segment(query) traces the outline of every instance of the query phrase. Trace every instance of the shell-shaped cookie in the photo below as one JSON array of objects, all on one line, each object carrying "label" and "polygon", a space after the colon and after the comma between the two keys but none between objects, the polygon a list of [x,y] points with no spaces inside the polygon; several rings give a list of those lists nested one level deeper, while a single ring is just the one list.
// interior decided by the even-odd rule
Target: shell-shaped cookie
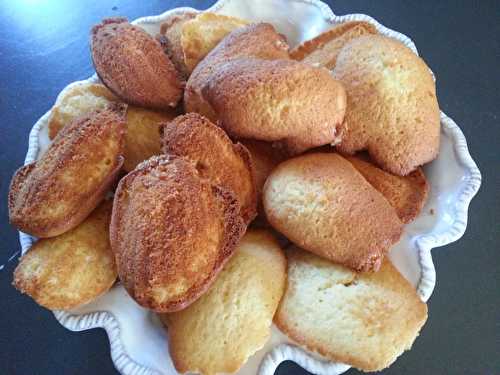
[{"label": "shell-shaped cookie", "polygon": [[141,164],[121,180],[115,194],[110,233],[111,245],[116,258],[119,277],[129,294],[141,305],[158,312],[168,312],[183,309],[202,295],[211,284],[222,267],[232,254],[237,243],[245,230],[245,226],[239,214],[239,205],[233,194],[212,184],[210,180],[201,177],[192,162],[179,156],[155,156]]},{"label": "shell-shaped cookie", "polygon": [[202,59],[227,35],[235,29],[241,27],[248,25],[248,22],[239,18],[208,12],[204,12],[199,14],[193,19],[185,23],[182,27],[181,42],[185,63],[190,73]]},{"label": "shell-shaped cookie", "polygon": [[380,35],[368,35],[351,40],[344,46],[338,56],[333,75],[342,82],[347,92],[348,102],[345,119],[346,131],[338,148],[342,152],[351,154],[357,151],[366,149],[374,161],[385,170],[398,175],[406,175],[421,165],[433,160],[438,155],[440,132],[440,115],[433,78],[425,62],[399,41]]},{"label": "shell-shaped cookie", "polygon": [[14,285],[17,289],[33,298],[38,304],[52,310],[71,309],[90,302],[110,289],[117,277],[116,268],[109,241],[109,227],[112,205],[112,201],[105,201],[88,216],[83,222],[73,229],[57,237],[38,240],[21,259],[14,273]]},{"label": "shell-shaped cookie", "polygon": [[396,210],[399,217],[403,223],[408,223],[414,220],[419,214],[427,199],[429,189],[429,185],[422,168],[418,168],[407,176],[398,176],[384,171],[358,155],[353,157],[347,157],[347,159],[363,176],[373,187],[381,193]]},{"label": "shell-shaped cookie", "polygon": [[278,142],[283,145],[290,154],[298,154],[310,148],[338,142],[343,132],[342,123],[346,109],[346,95],[341,83],[334,79],[329,71],[323,68],[317,68],[291,60],[234,59],[227,63],[219,65],[202,91],[203,96],[215,111],[222,127],[232,136],[238,138],[246,138]]},{"label": "shell-shaped cookie", "polygon": [[335,262],[359,271],[377,271],[391,245],[398,241],[402,232],[402,224],[394,209],[380,193],[372,187],[350,163],[338,154],[329,154],[311,153],[288,160],[279,165],[268,178],[264,187],[263,203],[267,218],[270,224],[290,240],[304,249]]},{"label": "shell-shaped cookie", "polygon": [[160,141],[161,124],[175,118],[176,114],[175,110],[163,111],[156,111],[133,106],[129,106],[127,112],[127,132],[124,153],[125,158],[123,167],[125,171],[130,172],[141,162],[161,153],[161,139]]},{"label": "shell-shaped cookie", "polygon": [[234,144],[222,129],[197,113],[189,113],[164,124],[162,138],[163,150],[164,154],[172,154],[186,157],[194,162],[201,176],[209,178],[216,184],[224,187],[234,192],[240,203],[241,209],[241,215],[246,223],[250,223],[256,216],[256,190],[254,172],[250,155],[247,149],[240,143]]},{"label": "shell-shaped cookie", "polygon": [[190,71],[187,67],[185,61],[181,42],[182,32],[182,28],[185,23],[195,17],[197,13],[193,11],[187,11],[180,14],[175,14],[168,17],[160,26],[160,32],[157,37],[167,54],[179,73],[186,78],[189,76]]},{"label": "shell-shaped cookie", "polygon": [[55,103],[51,110],[51,113],[48,122],[48,131],[50,139],[54,139],[58,133],[62,128],[70,123],[76,118],[97,109],[103,109],[112,102],[118,101],[118,98],[109,91],[106,87],[101,84],[88,82],[75,85],[65,90],[59,94]]},{"label": "shell-shaped cookie", "polygon": [[196,112],[201,114],[210,119],[211,121],[216,122],[217,117],[213,110],[210,106],[204,99],[201,92],[203,87],[210,81],[212,73],[217,66],[232,59],[246,57],[253,57],[261,59],[288,59],[288,46],[284,37],[276,31],[272,25],[267,23],[258,23],[236,29],[223,39],[195,68],[189,78],[184,93],[184,108],[186,112]]},{"label": "shell-shaped cookie", "polygon": [[296,248],[287,249],[288,265],[288,282],[286,291],[275,318],[275,323],[284,333],[298,344],[321,355],[328,360],[348,364],[363,371],[381,371],[395,361],[397,357],[410,348],[418,335],[427,318],[427,306],[420,299],[414,288],[398,271],[388,259],[384,260],[378,272],[358,273]]},{"label": "shell-shaped cookie", "polygon": [[[133,170],[138,164],[154,155],[160,154],[160,122],[172,120],[178,113],[173,109],[159,111],[128,105],[126,117],[127,128],[125,146],[123,153],[125,159],[123,165],[124,170],[129,171]],[[83,82],[65,90],[59,95],[53,108],[49,120],[49,136],[52,140],[62,128],[79,116],[85,115],[94,110],[104,108],[111,103],[120,100],[114,95],[102,84],[87,82]]]},{"label": "shell-shaped cookie", "polygon": [[352,21],[340,24],[310,40],[307,40],[290,51],[290,57],[295,60],[300,61],[315,66],[321,66],[332,70],[335,66],[338,55],[345,44],[349,41],[363,35],[372,34],[376,34],[377,30],[372,24],[362,21]]},{"label": "shell-shaped cookie", "polygon": [[10,222],[20,230],[38,237],[53,237],[68,231],[81,223],[100,202],[114,182],[123,163],[123,149],[126,129],[125,118],[126,105],[115,103],[104,109],[99,109],[77,118],[61,130],[45,153],[39,160],[20,168],[12,178],[9,194],[9,212]]},{"label": "shell-shaped cookie", "polygon": [[125,18],[110,18],[93,27],[91,33],[91,46],[92,58],[97,74],[106,86],[115,94],[127,103],[154,109],[164,109],[176,106],[182,95],[183,85],[180,76],[159,42],[139,27],[129,24]]},{"label": "shell-shaped cookie", "polygon": [[257,208],[259,217],[265,218],[265,214],[262,205],[262,194],[263,188],[268,176],[276,166],[286,159],[286,155],[278,148],[267,142],[247,139],[245,139],[240,141],[247,149],[251,155],[252,163],[255,173],[255,181],[257,193]]},{"label": "shell-shaped cookie", "polygon": [[242,239],[233,258],[226,264],[209,291],[187,309],[174,313],[161,315],[161,319],[168,326],[169,347],[174,365],[180,373],[198,373],[208,375],[224,373],[234,373],[245,363],[247,359],[263,346],[269,337],[273,317],[284,291],[286,280],[286,259],[276,240],[269,232],[250,230]]}]

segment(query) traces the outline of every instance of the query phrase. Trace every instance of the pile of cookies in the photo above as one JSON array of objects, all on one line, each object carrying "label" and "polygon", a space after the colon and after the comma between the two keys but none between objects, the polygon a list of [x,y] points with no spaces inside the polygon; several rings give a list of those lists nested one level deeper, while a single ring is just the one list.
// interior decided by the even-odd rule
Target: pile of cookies
[{"label": "pile of cookies", "polygon": [[294,343],[329,360],[343,362],[365,371],[378,371],[390,365],[403,351],[409,349],[427,318],[427,307],[386,255],[400,238],[405,224],[417,218],[430,190],[421,166],[438,156],[440,127],[435,85],[426,63],[401,43],[381,35],[369,22],[344,23],[292,49],[273,26],[210,13],[186,13],[171,16],[155,38],[122,18],[105,19],[91,30],[91,54],[100,83],[83,82],[70,86],[58,96],[48,123],[51,145],[38,161],[20,168],[13,177],[9,194],[10,223],[39,239],[22,258],[14,274],[14,286],[48,309],[71,309],[92,301],[112,287],[117,277],[137,304],[158,313],[168,332],[170,353],[177,371],[210,374],[235,372],[268,341],[273,321]]}]

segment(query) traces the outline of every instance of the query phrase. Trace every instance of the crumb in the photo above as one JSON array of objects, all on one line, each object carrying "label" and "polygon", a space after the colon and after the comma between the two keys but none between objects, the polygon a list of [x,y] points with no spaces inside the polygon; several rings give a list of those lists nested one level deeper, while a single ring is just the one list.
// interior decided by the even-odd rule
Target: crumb
[{"label": "crumb", "polygon": [[430,212],[431,215],[434,215],[435,213],[435,211],[432,207],[429,212]]}]

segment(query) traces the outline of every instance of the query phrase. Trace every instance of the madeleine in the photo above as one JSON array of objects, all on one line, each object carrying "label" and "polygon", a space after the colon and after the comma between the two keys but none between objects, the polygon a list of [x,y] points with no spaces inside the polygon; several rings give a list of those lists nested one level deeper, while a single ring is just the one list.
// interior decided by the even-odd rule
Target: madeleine
[{"label": "madeleine", "polygon": [[79,225],[101,201],[114,183],[123,163],[123,152],[126,129],[125,115],[126,105],[115,103],[103,109],[98,109],[76,119],[60,131],[50,146],[40,159],[17,170],[11,181],[8,201],[10,222],[20,230],[38,237],[52,237],[63,233]]},{"label": "madeleine", "polygon": [[169,312],[183,309],[195,301],[208,289],[223,266],[233,253],[235,247],[246,228],[239,214],[239,204],[233,193],[215,185],[209,180],[200,176],[193,163],[181,157],[164,155],[155,156],[141,164],[121,180],[115,194],[110,231],[111,246],[115,255],[119,277],[129,294],[140,305],[158,312]]}]

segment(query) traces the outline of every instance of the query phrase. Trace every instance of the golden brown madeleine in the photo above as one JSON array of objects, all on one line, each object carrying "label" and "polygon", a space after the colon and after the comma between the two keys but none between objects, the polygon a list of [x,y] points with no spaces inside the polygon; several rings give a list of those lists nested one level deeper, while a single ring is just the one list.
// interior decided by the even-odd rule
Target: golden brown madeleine
[{"label": "golden brown madeleine", "polygon": [[[170,109],[163,111],[152,110],[134,106],[128,106],[126,119],[127,125],[126,139],[124,153],[125,158],[123,168],[127,171],[131,171],[141,162],[160,153],[160,122],[172,120],[177,114],[176,110]],[[87,114],[93,110],[103,108],[107,105],[118,100],[104,85],[87,82],[83,82],[65,90],[58,96],[49,119],[49,138],[53,139],[62,128],[79,116]]]},{"label": "golden brown madeleine", "polygon": [[352,165],[338,154],[307,154],[283,162],[269,176],[264,187],[263,204],[269,223],[291,241],[304,249],[335,262],[359,271],[377,271],[385,255],[393,244],[399,240],[403,227],[394,209],[382,195],[370,185]]},{"label": "golden brown madeleine", "polygon": [[284,291],[286,282],[286,259],[275,238],[268,231],[256,231],[250,230],[242,239],[233,258],[226,264],[209,291],[189,307],[181,311],[160,316],[161,320],[168,326],[169,348],[174,365],[179,372],[200,373],[204,375],[236,372],[247,360],[252,355],[263,346],[269,337],[273,317]]},{"label": "golden brown madeleine", "polygon": [[306,41],[292,49],[290,52],[290,57],[295,60],[300,61],[315,66],[325,67],[329,69],[334,68],[338,54],[344,45],[349,41],[362,35],[377,34],[376,26],[364,21],[352,21],[340,24],[327,31],[322,33],[314,38]]},{"label": "golden brown madeleine", "polygon": [[127,172],[131,171],[141,162],[153,156],[161,153],[160,130],[162,122],[169,121],[175,118],[176,114],[175,110],[163,111],[155,111],[133,106],[129,106],[127,112],[127,132],[124,153],[125,160],[123,167]]},{"label": "golden brown madeleine", "polygon": [[90,302],[110,289],[117,277],[116,268],[109,241],[109,228],[112,205],[112,201],[105,201],[80,224],[69,231],[59,236],[47,239],[41,239],[36,242],[21,259],[14,273],[14,286],[20,291],[30,296],[40,305],[52,310],[71,309]]},{"label": "golden brown madeleine", "polygon": [[372,273],[358,273],[296,248],[287,250],[288,262],[288,285],[275,317],[275,323],[286,335],[299,344],[331,361],[348,364],[363,371],[380,371],[394,362],[405,350],[409,350],[427,319],[427,305],[421,301],[414,288],[398,271],[388,259],[384,260],[378,272]]},{"label": "golden brown madeleine", "polygon": [[408,223],[414,220],[419,214],[427,199],[429,189],[429,185],[421,167],[406,176],[397,176],[384,171],[360,156],[358,155],[352,157],[347,157],[347,159],[363,176],[373,187],[381,193],[396,210],[398,216],[403,223]]},{"label": "golden brown madeleine", "polygon": [[440,115],[433,78],[425,62],[400,42],[380,35],[371,35],[357,38],[350,41],[343,47],[338,57],[333,73],[344,85],[347,92],[348,102],[345,120],[346,131],[337,149],[344,153],[351,154],[366,149],[375,163],[385,170],[398,175],[407,175],[421,165],[433,160],[438,155],[440,132]]},{"label": "golden brown madeleine", "polygon": [[189,113],[163,125],[162,149],[165,154],[172,154],[186,157],[194,162],[201,176],[211,179],[214,184],[222,186],[234,192],[239,201],[241,208],[241,215],[247,225],[256,217],[256,205],[257,201],[254,174],[250,153],[241,143],[234,144],[222,129],[211,122],[207,118],[195,113]]},{"label": "golden brown madeleine", "polygon": [[105,109],[96,110],[84,116],[79,117],[62,129],[48,149],[39,160],[20,168],[13,177],[11,182],[8,201],[10,222],[20,230],[38,237],[53,237],[70,230],[80,224],[101,201],[115,180],[123,163],[123,149],[125,137],[125,113],[126,105],[114,103]]},{"label": "golden brown madeleine", "polygon": [[110,18],[104,20],[99,24],[93,27],[91,33],[91,49],[94,66],[99,77],[110,90],[127,103],[154,109],[165,109],[176,106],[182,95],[183,85],[180,76],[159,42],[139,27],[129,24],[125,18]]},{"label": "golden brown madeleine", "polygon": [[267,178],[274,168],[280,163],[286,159],[286,155],[279,148],[273,147],[271,143],[255,140],[245,139],[240,141],[247,149],[250,153],[254,169],[255,181],[257,193],[257,207],[259,215],[266,217],[262,206],[262,191]]},{"label": "golden brown madeleine", "polygon": [[327,144],[337,143],[340,139],[343,129],[342,123],[346,109],[346,95],[341,83],[335,80],[329,71],[323,68],[317,68],[291,60],[238,59],[219,65],[202,91],[203,96],[215,111],[222,127],[233,137],[254,139],[279,142],[290,154],[297,154],[311,148]]},{"label": "golden brown madeleine", "polygon": [[198,112],[214,122],[218,119],[210,106],[203,98],[201,92],[202,88],[210,81],[213,70],[220,64],[235,58],[248,57],[254,57],[262,59],[288,59],[288,46],[284,37],[275,30],[273,26],[267,23],[259,23],[236,29],[226,37],[196,66],[188,80],[184,94],[184,108],[186,112]]},{"label": "golden brown madeleine", "polygon": [[120,279],[128,292],[140,305],[158,312],[170,312],[185,308],[201,296],[211,284],[222,267],[232,254],[236,245],[244,232],[245,226],[239,214],[239,205],[232,192],[215,186],[207,179],[200,176],[193,163],[181,157],[165,155],[155,156],[141,164],[120,181],[115,196],[110,232],[111,245],[114,252]]},{"label": "golden brown madeleine", "polygon": [[118,98],[114,95],[103,85],[86,81],[81,83],[70,85],[72,86],[64,90],[59,94],[53,107],[48,122],[49,139],[54,139],[58,132],[66,125],[72,122],[75,118],[86,114],[97,109],[103,109],[112,102],[118,101]]},{"label": "golden brown madeleine", "polygon": [[185,23],[195,17],[197,13],[193,11],[186,11],[186,12],[175,14],[169,17],[166,21],[161,24],[160,32],[157,38],[164,47],[164,49],[167,54],[179,73],[186,79],[189,75],[190,71],[188,70],[184,59],[184,55],[181,43],[182,28]]},{"label": "golden brown madeleine", "polygon": [[181,36],[181,43],[185,62],[189,72],[191,73],[196,66],[223,38],[235,29],[249,24],[249,22],[239,18],[208,12],[204,12],[199,14],[194,18],[185,23],[182,27]]}]

